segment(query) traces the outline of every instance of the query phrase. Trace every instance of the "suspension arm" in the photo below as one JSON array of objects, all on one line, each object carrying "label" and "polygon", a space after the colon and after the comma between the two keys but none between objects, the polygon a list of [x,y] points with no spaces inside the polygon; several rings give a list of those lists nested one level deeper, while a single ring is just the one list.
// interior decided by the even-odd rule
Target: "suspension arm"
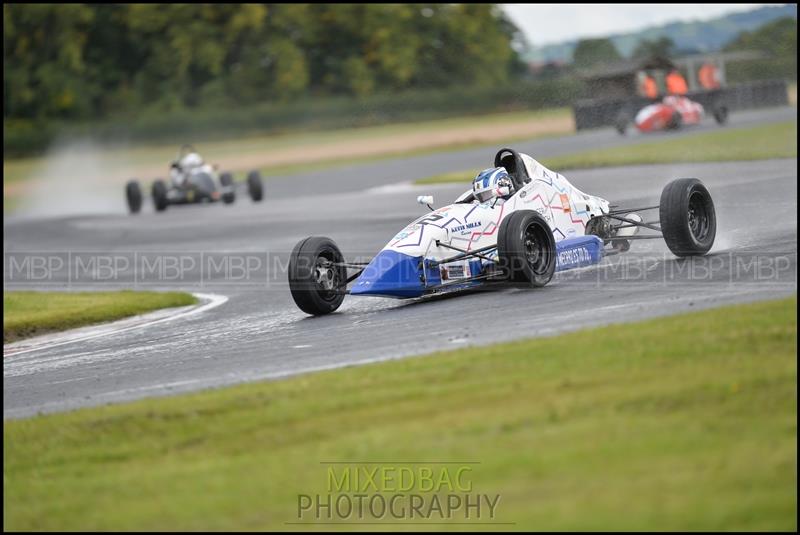
[{"label": "suspension arm", "polygon": [[638,208],[624,209],[620,209],[610,210],[608,214],[603,215],[616,215],[626,213],[642,211],[656,209],[660,208],[660,206],[651,206],[647,207]]},{"label": "suspension arm", "polygon": [[463,253],[453,257],[431,263],[434,265],[439,265],[470,257],[476,257],[484,259],[491,262],[495,262],[493,259],[480,253],[490,250],[495,249],[497,245],[492,245],[477,249],[473,251],[468,251],[442,242],[438,240],[435,240],[436,245],[457,251]]},{"label": "suspension arm", "polygon": [[661,232],[661,228],[650,223],[642,222],[638,222],[634,220],[624,217],[618,215],[606,214],[606,217],[622,221],[629,224],[650,229],[656,231]]}]

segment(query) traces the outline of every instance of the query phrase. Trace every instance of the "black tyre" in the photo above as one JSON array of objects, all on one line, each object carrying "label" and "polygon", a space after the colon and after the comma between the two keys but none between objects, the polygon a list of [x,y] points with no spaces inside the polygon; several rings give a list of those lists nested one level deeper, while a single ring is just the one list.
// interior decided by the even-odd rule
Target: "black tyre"
[{"label": "black tyre", "polygon": [[716,219],[714,205],[710,194],[701,181],[695,178],[682,178],[671,182],[665,186],[662,192],[660,202],[660,221],[663,237],[669,249],[677,256],[681,257],[705,254],[710,250],[714,242],[716,231]]},{"label": "black tyre", "polygon": [[232,204],[235,200],[235,189],[232,175],[229,173],[222,173],[220,176],[220,182],[222,189],[222,199],[225,204]]},{"label": "black tyre", "polygon": [[263,198],[263,182],[260,173],[257,171],[251,171],[247,177],[247,182],[248,192],[251,198],[255,202],[260,202]]},{"label": "black tyre", "polygon": [[299,242],[292,251],[288,267],[290,292],[295,302],[302,311],[312,315],[322,315],[330,313],[338,309],[344,298],[347,275],[345,267],[332,264],[345,262],[343,256],[336,244],[331,239],[324,237],[309,237]]},{"label": "black tyre", "polygon": [[152,189],[152,195],[156,211],[163,211],[168,207],[167,188],[166,183],[161,179],[156,179],[153,184]]},{"label": "black tyre", "polygon": [[139,182],[133,178],[126,185],[125,192],[126,190],[126,198],[128,207],[131,214],[135,214],[140,212],[143,200],[141,188]]},{"label": "black tyre", "polygon": [[621,135],[626,135],[627,128],[628,124],[628,119],[627,114],[620,113],[617,117],[614,125],[617,132]]},{"label": "black tyre", "polygon": [[666,128],[673,129],[678,129],[682,127],[683,121],[681,113],[677,111],[674,111],[670,120]]},{"label": "black tyre", "polygon": [[715,105],[713,109],[713,116],[715,120],[718,125],[722,125],[726,123],[728,118],[728,108],[723,105]]},{"label": "black tyre", "polygon": [[534,211],[523,210],[512,213],[503,220],[498,231],[498,240],[497,245],[499,261],[499,265],[506,279],[512,282],[527,283],[534,287],[540,287],[546,285],[552,278],[555,271],[556,259],[556,248],[554,236],[548,224],[541,215]]}]

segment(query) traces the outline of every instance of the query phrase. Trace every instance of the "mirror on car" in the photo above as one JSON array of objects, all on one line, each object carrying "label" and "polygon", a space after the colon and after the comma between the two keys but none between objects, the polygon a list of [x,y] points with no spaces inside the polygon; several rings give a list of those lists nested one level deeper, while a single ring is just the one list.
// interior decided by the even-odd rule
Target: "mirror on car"
[{"label": "mirror on car", "polygon": [[422,195],[417,197],[417,201],[419,204],[427,206],[430,210],[434,210],[432,206],[434,199],[432,195]]}]

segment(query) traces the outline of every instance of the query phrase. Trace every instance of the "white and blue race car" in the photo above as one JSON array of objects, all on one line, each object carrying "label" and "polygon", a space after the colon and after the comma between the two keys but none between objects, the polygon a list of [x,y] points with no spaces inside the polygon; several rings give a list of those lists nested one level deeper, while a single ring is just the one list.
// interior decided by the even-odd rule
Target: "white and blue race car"
[{"label": "white and blue race car", "polygon": [[[462,194],[451,205],[436,209],[414,221],[394,236],[380,252],[367,263],[346,262],[336,243],[325,237],[310,237],[300,241],[291,254],[288,271],[290,291],[299,308],[310,315],[328,314],[338,309],[346,295],[413,298],[492,285],[512,284],[539,287],[546,285],[556,272],[596,264],[605,256],[628,251],[632,240],[661,238],[678,257],[703,255],[711,249],[716,235],[716,219],[713,201],[706,187],[696,178],[682,178],[668,183],[662,192],[659,205],[622,209],[602,198],[584,193],[575,187],[562,175],[546,168],[530,156],[503,148],[496,154],[494,174],[498,171],[510,181],[504,195],[489,196],[487,201],[474,187]],[[645,221],[640,213],[658,210],[659,220]],[[420,197],[417,201],[430,207],[431,197]],[[641,228],[658,233],[639,234]]]}]

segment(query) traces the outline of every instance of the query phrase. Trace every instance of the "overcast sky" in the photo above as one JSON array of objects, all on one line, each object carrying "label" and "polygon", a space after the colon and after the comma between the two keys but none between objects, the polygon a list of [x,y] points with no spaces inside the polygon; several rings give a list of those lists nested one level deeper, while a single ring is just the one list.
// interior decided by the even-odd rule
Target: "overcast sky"
[{"label": "overcast sky", "polygon": [[540,46],[578,38],[604,36],[610,34],[638,30],[651,25],[658,25],[679,20],[683,21],[708,19],[733,12],[744,11],[766,4],[501,4],[502,7],[522,30],[533,45]]}]

